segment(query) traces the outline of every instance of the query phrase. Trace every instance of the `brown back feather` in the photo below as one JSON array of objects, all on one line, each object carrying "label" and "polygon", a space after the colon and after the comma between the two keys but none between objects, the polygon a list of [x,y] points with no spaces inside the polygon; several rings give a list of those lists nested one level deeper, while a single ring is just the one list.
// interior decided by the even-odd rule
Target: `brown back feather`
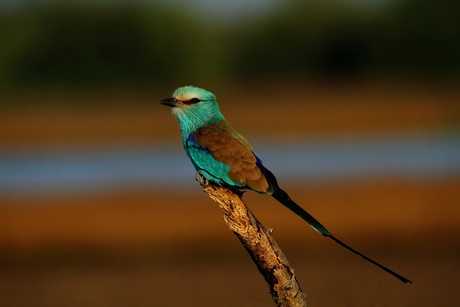
[{"label": "brown back feather", "polygon": [[256,159],[254,155],[252,146],[240,135],[224,120],[212,125],[206,126],[195,131],[195,139],[201,146],[209,151],[213,158],[231,167],[228,173],[230,179],[236,183],[246,186],[257,192],[267,194],[271,194],[270,187],[264,175],[256,164]]}]

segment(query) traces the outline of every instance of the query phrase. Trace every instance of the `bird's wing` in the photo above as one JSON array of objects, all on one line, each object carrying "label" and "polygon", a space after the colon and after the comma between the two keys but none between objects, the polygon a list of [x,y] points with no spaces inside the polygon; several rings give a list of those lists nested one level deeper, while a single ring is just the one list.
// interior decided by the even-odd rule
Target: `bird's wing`
[{"label": "bird's wing", "polygon": [[229,170],[230,171],[231,167],[213,158],[211,154],[208,149],[199,144],[196,138],[196,133],[191,133],[184,142],[184,146],[187,154],[190,158],[196,170],[202,174],[206,178],[219,184],[242,187],[243,186],[239,185],[232,181],[228,175]]},{"label": "bird's wing", "polygon": [[[195,148],[190,148],[190,155],[194,164],[214,177],[218,178],[233,186],[246,187],[263,194],[271,194],[271,187],[260,167],[263,166],[260,160],[256,157],[250,144],[241,136],[235,131],[231,127],[228,123],[222,121],[216,124],[200,128],[190,135],[188,139],[189,145],[195,144]],[[230,183],[226,179],[231,181]]]}]

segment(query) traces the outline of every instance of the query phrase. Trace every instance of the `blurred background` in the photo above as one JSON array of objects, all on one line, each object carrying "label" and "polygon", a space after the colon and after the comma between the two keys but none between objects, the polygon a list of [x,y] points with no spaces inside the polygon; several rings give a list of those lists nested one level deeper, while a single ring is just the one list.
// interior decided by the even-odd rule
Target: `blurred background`
[{"label": "blurred background", "polygon": [[204,194],[194,178],[195,171],[182,149],[178,124],[159,100],[168,97],[178,86],[195,85],[214,92],[229,123],[252,143],[260,156],[292,198],[325,224],[339,239],[415,282],[411,285],[404,284],[313,231],[306,223],[270,198],[247,192],[245,202],[266,227],[275,227],[274,237],[290,261],[311,306],[458,306],[460,276],[460,83],[460,1],[453,0],[229,1],[217,0],[95,1],[0,0],[0,306],[273,306],[263,279],[235,236],[225,227],[219,207]]}]

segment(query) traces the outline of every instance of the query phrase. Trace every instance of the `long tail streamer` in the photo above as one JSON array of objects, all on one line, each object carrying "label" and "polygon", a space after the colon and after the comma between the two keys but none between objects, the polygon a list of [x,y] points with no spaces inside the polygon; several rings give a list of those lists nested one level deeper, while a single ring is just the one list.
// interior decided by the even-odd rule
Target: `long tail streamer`
[{"label": "long tail streamer", "polygon": [[410,280],[402,276],[382,265],[373,260],[350,247],[341,241],[334,237],[330,231],[318,221],[290,198],[287,193],[280,188],[278,188],[275,193],[272,194],[273,197],[289,209],[295,213],[308,223],[315,230],[325,236],[330,238],[340,245],[344,247],[350,251],[360,256],[366,260],[377,266],[383,270],[394,276],[400,280],[405,283],[413,283]]}]

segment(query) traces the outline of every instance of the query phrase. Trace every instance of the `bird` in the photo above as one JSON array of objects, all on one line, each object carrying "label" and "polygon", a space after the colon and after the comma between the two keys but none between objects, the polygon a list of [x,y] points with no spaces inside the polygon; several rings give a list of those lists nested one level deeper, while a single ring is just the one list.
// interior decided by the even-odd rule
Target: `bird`
[{"label": "bird", "polygon": [[194,167],[204,178],[213,183],[237,191],[251,190],[263,195],[269,195],[303,219],[315,230],[324,236],[332,239],[337,243],[394,276],[406,284],[413,282],[362,254],[336,238],[326,227],[291,199],[285,191],[279,187],[276,177],[264,164],[248,141],[235,130],[231,126],[222,114],[214,94],[204,89],[193,86],[184,86],[176,89],[170,98],[161,99],[159,103],[172,108],[172,113],[179,122],[183,146]]}]

